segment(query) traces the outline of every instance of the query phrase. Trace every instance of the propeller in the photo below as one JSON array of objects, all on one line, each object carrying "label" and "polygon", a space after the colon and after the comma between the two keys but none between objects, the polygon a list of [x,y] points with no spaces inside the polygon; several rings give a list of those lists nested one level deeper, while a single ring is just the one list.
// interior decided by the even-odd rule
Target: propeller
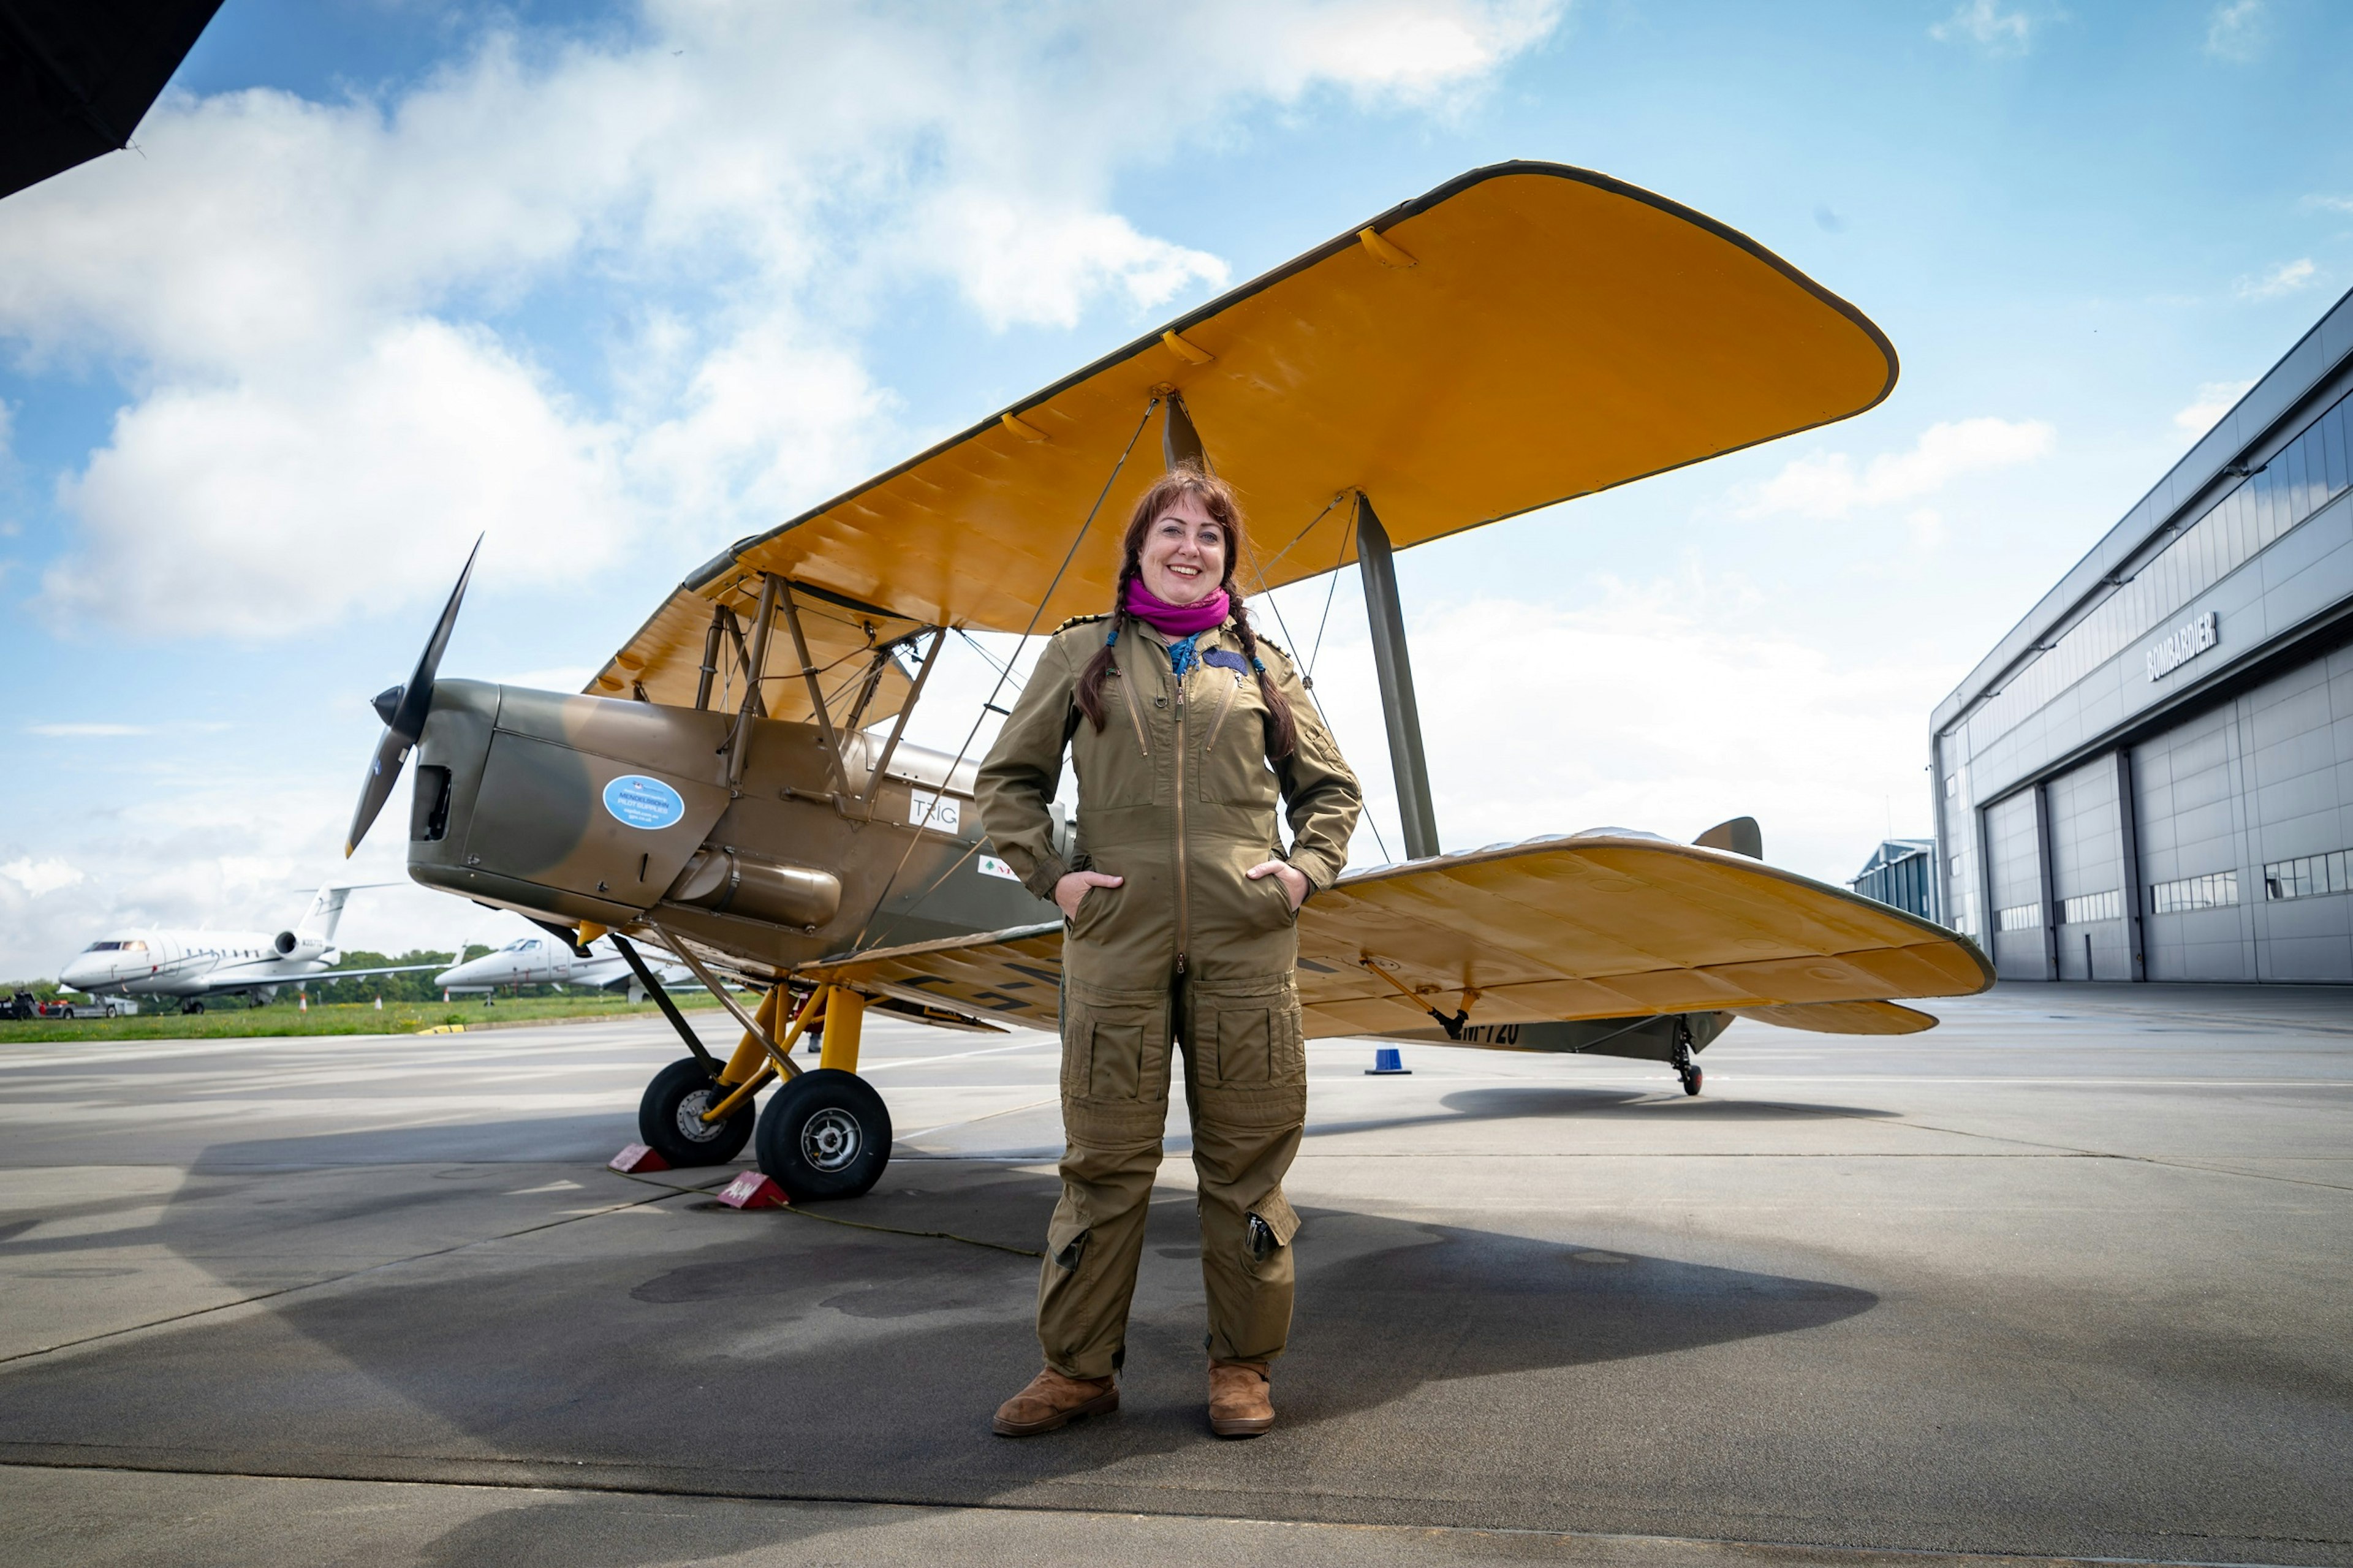
[{"label": "propeller", "polygon": [[438,667],[449,638],[483,538],[480,536],[436,625],[408,683],[384,690],[372,702],[386,727],[376,746],[347,837],[345,858],[353,854],[392,793],[408,754],[418,741],[430,708]]}]

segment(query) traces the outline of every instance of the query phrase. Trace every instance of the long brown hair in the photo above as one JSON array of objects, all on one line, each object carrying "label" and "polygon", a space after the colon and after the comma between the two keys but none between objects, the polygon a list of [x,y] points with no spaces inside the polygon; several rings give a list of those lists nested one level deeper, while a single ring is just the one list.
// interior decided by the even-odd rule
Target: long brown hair
[{"label": "long brown hair", "polygon": [[1109,634],[1078,679],[1073,696],[1075,705],[1099,733],[1107,721],[1100,687],[1114,664],[1114,645],[1128,618],[1124,608],[1129,583],[1140,577],[1142,548],[1152,523],[1172,504],[1185,496],[1198,500],[1226,535],[1221,588],[1228,594],[1241,649],[1255,675],[1269,715],[1269,755],[1279,758],[1290,755],[1296,748],[1296,728],[1292,710],[1259,657],[1257,640],[1234,574],[1245,546],[1241,509],[1230,485],[1187,461],[1169,469],[1140,497],[1123,537],[1123,554]]}]

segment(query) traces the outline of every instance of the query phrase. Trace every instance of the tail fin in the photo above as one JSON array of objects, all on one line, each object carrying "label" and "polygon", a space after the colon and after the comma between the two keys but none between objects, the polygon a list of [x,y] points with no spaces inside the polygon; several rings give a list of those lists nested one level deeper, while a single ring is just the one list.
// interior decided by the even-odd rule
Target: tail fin
[{"label": "tail fin", "polygon": [[349,893],[358,889],[402,885],[397,883],[371,883],[356,884],[329,882],[318,889],[308,910],[295,929],[299,935],[316,938],[323,942],[332,943]]},{"label": "tail fin", "polygon": [[1728,820],[1707,830],[1694,841],[1696,846],[1720,849],[1759,860],[1763,859],[1761,828],[1754,817],[1745,816]]},{"label": "tail fin", "polygon": [[296,928],[299,935],[316,938],[322,942],[332,942],[351,889],[349,885],[331,884],[319,888],[308,910]]}]

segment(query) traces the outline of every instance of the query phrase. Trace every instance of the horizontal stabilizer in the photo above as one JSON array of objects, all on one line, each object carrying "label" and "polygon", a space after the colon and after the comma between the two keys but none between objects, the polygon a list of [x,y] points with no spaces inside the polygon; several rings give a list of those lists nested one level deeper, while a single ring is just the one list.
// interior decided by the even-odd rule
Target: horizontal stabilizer
[{"label": "horizontal stabilizer", "polygon": [[1839,1003],[1796,1004],[1739,1010],[1738,1016],[1779,1026],[1810,1032],[1844,1035],[1885,1036],[1915,1034],[1936,1026],[1940,1020],[1931,1015],[1886,1001],[1854,1001]]}]

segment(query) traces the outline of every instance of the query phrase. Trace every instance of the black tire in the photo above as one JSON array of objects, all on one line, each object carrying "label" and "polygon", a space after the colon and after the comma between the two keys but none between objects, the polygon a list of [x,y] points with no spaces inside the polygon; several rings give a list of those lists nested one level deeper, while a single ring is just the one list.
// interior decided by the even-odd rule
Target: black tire
[{"label": "black tire", "polygon": [[669,1065],[653,1078],[641,1099],[638,1116],[639,1139],[676,1170],[724,1163],[738,1155],[753,1134],[756,1113],[749,1100],[721,1122],[701,1123],[700,1115],[732,1091],[719,1089],[699,1058],[686,1058]]},{"label": "black tire", "polygon": [[796,1203],[860,1196],[876,1184],[889,1161],[892,1133],[889,1112],[880,1096],[857,1074],[818,1068],[779,1087],[759,1117],[755,1147],[761,1169]]},{"label": "black tire", "polygon": [[1704,1080],[1704,1070],[1694,1064],[1683,1071],[1682,1077],[1683,1089],[1687,1096],[1697,1097],[1701,1092]]},{"label": "black tire", "polygon": [[186,1003],[183,1008],[183,1013],[186,1015],[203,1015],[206,1011],[205,1004],[201,1000]]}]

